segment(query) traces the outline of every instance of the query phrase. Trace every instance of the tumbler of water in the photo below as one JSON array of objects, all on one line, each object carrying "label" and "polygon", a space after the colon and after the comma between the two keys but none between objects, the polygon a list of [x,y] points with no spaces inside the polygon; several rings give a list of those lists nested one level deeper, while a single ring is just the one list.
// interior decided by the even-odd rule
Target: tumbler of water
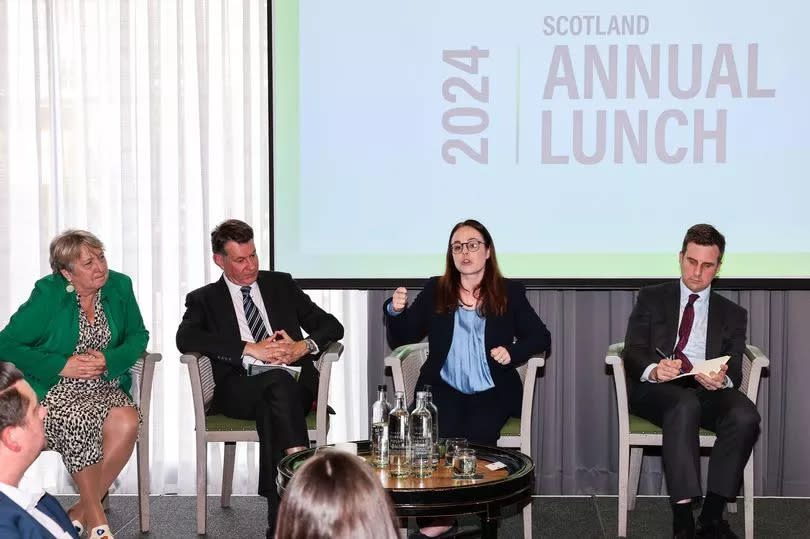
[{"label": "tumbler of water", "polygon": [[475,478],[477,461],[475,450],[470,448],[461,448],[454,451],[453,462],[453,478],[464,479]]}]

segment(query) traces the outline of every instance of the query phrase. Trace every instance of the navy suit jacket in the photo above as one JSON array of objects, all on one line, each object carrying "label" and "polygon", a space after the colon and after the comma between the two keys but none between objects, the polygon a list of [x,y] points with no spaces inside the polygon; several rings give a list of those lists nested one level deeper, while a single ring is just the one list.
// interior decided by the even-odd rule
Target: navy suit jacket
[{"label": "navy suit jacket", "polygon": [[[219,280],[189,293],[186,298],[186,311],[176,334],[177,347],[182,353],[199,352],[211,358],[214,378],[217,386],[230,376],[243,376],[247,373],[242,365],[242,352],[246,342],[242,340],[231,296],[223,276]],[[260,271],[256,280],[273,330],[284,329],[293,340],[303,339],[301,328],[305,330],[323,352],[330,343],[343,338],[344,328],[336,318],[319,307],[301,289],[288,273]],[[318,374],[313,363],[317,356],[306,355],[291,365],[303,367],[298,381],[313,394],[317,396]]]},{"label": "navy suit jacket", "polygon": [[[639,292],[636,304],[629,318],[623,355],[628,382],[631,389],[640,382],[640,377],[649,364],[659,362],[655,350],[656,346],[666,353],[674,350],[680,314],[680,285],[678,280],[666,283],[642,288]],[[730,355],[727,374],[735,388],[739,388],[742,380],[742,356],[745,346],[747,323],[747,311],[735,303],[712,291],[709,296],[709,305],[706,341],[706,359]]]},{"label": "navy suit jacket", "polygon": [[[0,536],[4,539],[53,539],[52,535],[30,514],[0,491]],[[58,501],[52,496],[46,493],[37,504],[37,509],[49,516],[74,538],[78,538],[68,516]]]},{"label": "navy suit jacket", "polygon": [[[485,338],[488,365],[495,385],[513,386],[520,392],[520,380],[515,368],[527,362],[533,354],[550,351],[550,332],[526,299],[524,286],[518,282],[507,279],[507,309],[501,316],[490,315],[486,317]],[[428,359],[422,367],[418,384],[437,384],[440,380],[440,373],[449,352],[453,336],[454,322],[454,313],[436,313],[435,300],[437,277],[433,277],[426,284],[423,290],[403,312],[396,316],[389,315],[387,308],[390,299],[383,305],[389,343],[392,348],[405,344],[418,342],[428,335],[429,345]],[[503,345],[509,352],[511,360],[506,366],[495,362],[489,354],[490,349]]]}]

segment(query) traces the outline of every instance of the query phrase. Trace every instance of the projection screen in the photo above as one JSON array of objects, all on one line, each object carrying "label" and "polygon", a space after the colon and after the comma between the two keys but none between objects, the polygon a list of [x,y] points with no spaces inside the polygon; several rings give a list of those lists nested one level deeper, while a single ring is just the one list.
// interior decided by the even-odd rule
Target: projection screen
[{"label": "projection screen", "polygon": [[803,278],[810,276],[810,187],[807,162],[810,149],[810,70],[805,30],[810,8],[801,0],[777,0],[761,3],[683,1],[678,3],[447,0],[400,3],[274,0],[272,6],[273,261],[275,269],[291,272],[298,278],[327,279],[421,278],[442,272],[449,231],[457,221],[474,217],[490,228],[504,274],[520,278],[656,278],[677,275],[677,251],[686,228],[697,222],[712,222],[727,238],[727,252],[721,272],[722,277]]}]

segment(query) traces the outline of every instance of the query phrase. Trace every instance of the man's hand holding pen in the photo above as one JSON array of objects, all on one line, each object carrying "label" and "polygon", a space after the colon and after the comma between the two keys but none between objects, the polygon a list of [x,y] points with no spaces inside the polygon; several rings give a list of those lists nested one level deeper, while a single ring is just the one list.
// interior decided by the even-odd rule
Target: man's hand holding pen
[{"label": "man's hand holding pen", "polygon": [[665,354],[661,349],[657,348],[655,350],[660,359],[657,365],[650,373],[650,378],[655,381],[660,382],[666,382],[680,375],[682,363],[680,359],[674,359],[669,355]]},{"label": "man's hand holding pen", "polygon": [[677,359],[665,359],[660,360],[650,373],[650,378],[658,382],[666,382],[680,375],[681,360]]}]

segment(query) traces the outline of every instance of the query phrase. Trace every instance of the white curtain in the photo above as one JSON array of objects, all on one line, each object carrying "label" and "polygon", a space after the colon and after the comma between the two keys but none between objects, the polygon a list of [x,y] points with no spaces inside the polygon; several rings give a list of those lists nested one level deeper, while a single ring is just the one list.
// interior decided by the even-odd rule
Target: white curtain
[{"label": "white curtain", "polygon": [[[4,324],[29,294],[35,279],[49,272],[46,247],[53,236],[68,227],[85,228],[97,234],[105,244],[111,267],[132,276],[142,314],[150,332],[149,350],[164,354],[156,373],[152,410],[151,463],[152,493],[194,494],[194,433],[188,377],[178,359],[174,336],[187,292],[219,277],[210,255],[209,232],[216,223],[233,216],[253,224],[260,257],[266,267],[271,233],[267,1],[256,0],[0,0],[0,326]],[[338,411],[329,434],[334,441],[366,437],[365,399],[349,399],[349,395],[366,395],[366,298],[363,292],[319,291],[312,298],[346,325],[345,353],[333,376],[330,401]],[[72,492],[73,487],[57,455],[46,452],[27,474],[26,481],[42,485],[55,494]],[[244,443],[238,454],[234,493],[256,493],[256,448]],[[210,492],[219,492],[221,449],[211,444],[209,462]],[[115,493],[136,493],[134,459],[119,477]]]}]

